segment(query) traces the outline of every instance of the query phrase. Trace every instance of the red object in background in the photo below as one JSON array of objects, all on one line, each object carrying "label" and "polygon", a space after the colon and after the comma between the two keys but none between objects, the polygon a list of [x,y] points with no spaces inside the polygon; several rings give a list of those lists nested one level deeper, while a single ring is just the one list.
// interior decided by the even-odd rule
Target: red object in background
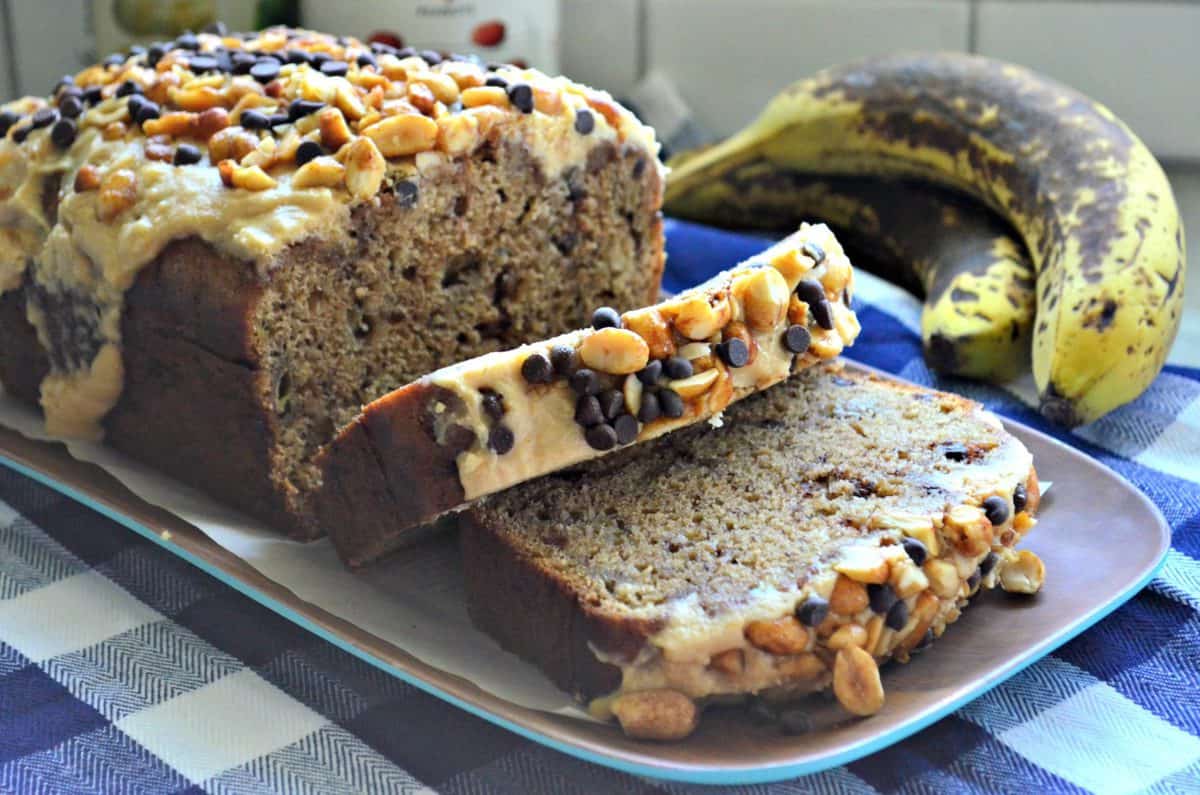
[{"label": "red object in background", "polygon": [[503,42],[506,34],[505,26],[503,22],[493,20],[479,24],[474,30],[472,34],[472,40],[474,44],[483,47],[493,47],[497,46]]},{"label": "red object in background", "polygon": [[403,40],[401,36],[395,33],[387,31],[375,31],[368,36],[368,43],[379,43],[388,45],[398,49],[404,46]]}]

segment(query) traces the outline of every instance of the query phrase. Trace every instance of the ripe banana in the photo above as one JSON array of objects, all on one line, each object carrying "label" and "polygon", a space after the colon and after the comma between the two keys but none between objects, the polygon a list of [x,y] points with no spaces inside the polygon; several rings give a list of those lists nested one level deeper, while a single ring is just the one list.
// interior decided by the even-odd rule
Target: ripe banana
[{"label": "ripe banana", "polygon": [[813,173],[919,178],[953,187],[980,199],[1013,226],[1024,242],[1037,269],[1037,310],[1032,343],[1033,371],[1044,416],[1068,426],[1089,422],[1140,395],[1160,371],[1179,325],[1185,276],[1183,228],[1171,189],[1163,170],[1143,143],[1110,110],[1069,88],[1023,68],[982,57],[948,53],[917,53],[882,57],[825,70],[782,91],[747,129],[684,162],[669,180],[665,197],[671,211],[700,215],[719,190],[722,176],[752,160],[764,160],[778,168]]},{"label": "ripe banana", "polygon": [[[813,176],[778,168],[767,160],[752,160],[724,174],[710,192],[701,213],[693,204],[681,210],[668,206],[674,214],[713,224],[784,231],[794,229],[800,221],[818,219],[833,226],[860,267],[874,271],[924,297],[922,334],[925,357],[931,368],[941,373],[1001,382],[1013,378],[1028,365],[1030,337],[1035,312],[1034,269],[1022,245],[992,213],[964,197],[925,183],[887,181],[869,178]],[[686,152],[668,163],[675,170],[695,155]]]}]

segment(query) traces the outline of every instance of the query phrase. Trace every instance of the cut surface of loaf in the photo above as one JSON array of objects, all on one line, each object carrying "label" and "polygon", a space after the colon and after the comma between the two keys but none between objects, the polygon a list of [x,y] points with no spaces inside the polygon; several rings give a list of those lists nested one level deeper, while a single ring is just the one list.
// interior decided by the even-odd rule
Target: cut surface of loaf
[{"label": "cut surface of loaf", "polygon": [[19,99],[0,108],[0,336],[0,377],[8,393],[41,407],[52,435],[98,438],[302,538],[318,534],[308,498],[320,479],[312,457],[366,403],[439,366],[579,327],[596,304],[640,305],[656,296],[662,270],[661,169],[652,132],[606,94],[535,71],[402,50],[303,30],[275,28],[256,33],[205,32],[106,61],[62,80],[49,97]]},{"label": "cut surface of loaf", "polygon": [[324,483],[314,502],[318,516],[348,566],[362,566],[412,539],[411,529],[461,505],[529,479],[716,416],[731,403],[781,381],[791,373],[838,354],[855,339],[860,327],[849,303],[854,276],[843,251],[827,227],[804,225],[799,231],[746,262],[662,303],[623,313],[605,307],[594,313],[593,327],[511,350],[493,353],[434,372],[368,405],[320,456]]},{"label": "cut surface of loaf", "polygon": [[997,585],[1026,593],[1038,589],[1043,572],[1035,556],[1012,548],[1033,525],[1038,493],[1031,455],[992,415],[965,398],[904,385],[833,364],[817,367],[729,408],[723,427],[697,426],[528,483],[480,502],[460,519],[469,614],[506,649],[541,667],[556,684],[588,703],[599,716],[617,716],[629,734],[660,739],[683,737],[694,727],[698,704],[713,698],[754,694],[787,698],[827,688],[855,715],[872,714],[885,702],[877,664],[892,657],[903,661],[952,623],[977,589]]}]

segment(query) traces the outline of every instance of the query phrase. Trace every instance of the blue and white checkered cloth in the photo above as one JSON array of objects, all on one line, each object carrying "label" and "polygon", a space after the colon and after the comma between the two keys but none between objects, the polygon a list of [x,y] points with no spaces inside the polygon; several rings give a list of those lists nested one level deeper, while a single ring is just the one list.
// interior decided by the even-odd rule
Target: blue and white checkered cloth
[{"label": "blue and white checkered cloth", "polygon": [[[642,780],[560,755],[442,703],[304,631],[132,532],[16,473],[0,469],[0,792],[441,792],[683,792],[688,786]],[[907,740],[855,763],[792,782],[732,792],[1200,792],[1200,371],[1171,366],[1139,401],[1074,434],[1050,427],[1022,401],[1022,386],[1010,392],[934,378],[920,360],[916,302],[874,279],[862,277],[857,306],[864,329],[851,357],[918,382],[963,391],[999,412],[1054,435],[1095,457],[1128,478],[1156,502],[1174,529],[1174,545],[1162,574],[1140,595],[1083,635],[966,707]],[[755,239],[672,222],[666,287],[677,290],[762,247]]]}]

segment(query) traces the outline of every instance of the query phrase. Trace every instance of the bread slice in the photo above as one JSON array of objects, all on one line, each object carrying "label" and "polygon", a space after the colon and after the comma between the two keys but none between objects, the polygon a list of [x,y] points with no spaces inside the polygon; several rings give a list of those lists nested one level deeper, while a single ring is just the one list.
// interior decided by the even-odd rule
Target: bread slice
[{"label": "bread slice", "polygon": [[1030,452],[979,405],[960,397],[898,383],[836,365],[817,367],[728,409],[722,428],[700,425],[532,482],[482,501],[461,518],[465,577],[470,617],[506,649],[530,661],[601,716],[616,715],[630,735],[665,739],[682,737],[694,727],[698,708],[707,700],[754,694],[787,698],[831,687],[844,708],[858,715],[873,714],[884,702],[877,664],[890,658],[902,660],[945,630],[981,586],[1035,592],[1044,573],[1036,556],[1012,548],[1033,525],[1039,491]]},{"label": "bread slice", "polygon": [[858,322],[848,305],[853,273],[840,246],[825,226],[808,226],[749,261],[663,303],[619,315],[609,308],[595,312],[594,327],[505,352],[486,355],[433,373],[368,405],[322,455],[323,486],[315,501],[319,518],[349,566],[360,566],[405,543],[412,528],[475,499],[638,441],[717,416],[728,404],[781,381],[792,372],[836,355],[858,335]]}]

